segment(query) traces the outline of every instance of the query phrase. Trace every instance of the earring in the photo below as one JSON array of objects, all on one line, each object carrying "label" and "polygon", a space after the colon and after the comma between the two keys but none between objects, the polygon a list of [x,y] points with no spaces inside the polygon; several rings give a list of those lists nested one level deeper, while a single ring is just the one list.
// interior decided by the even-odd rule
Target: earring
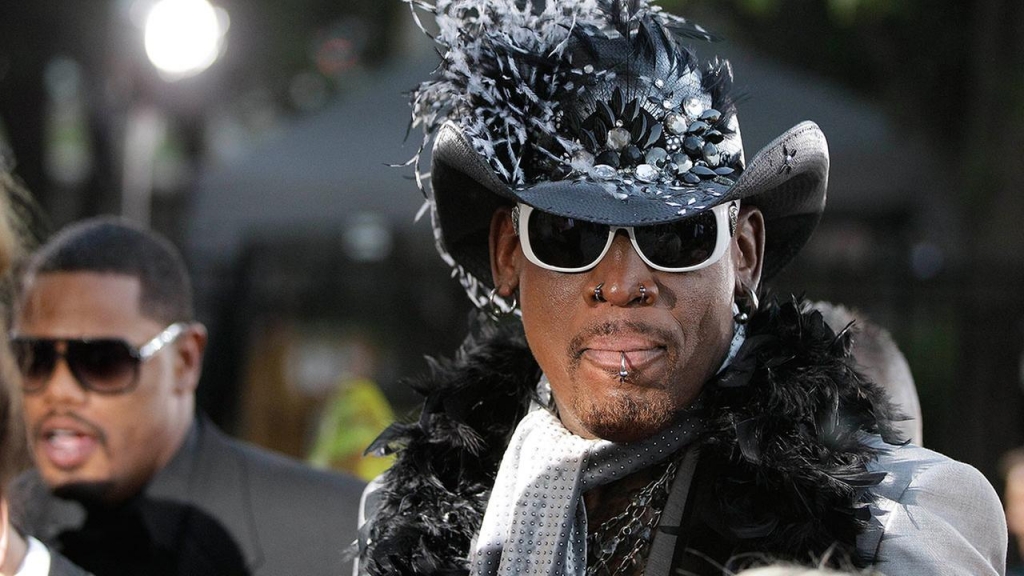
[{"label": "earring", "polygon": [[497,294],[497,288],[493,288],[489,293],[488,304],[488,311],[493,319],[498,320],[513,314],[518,305],[517,299],[513,295],[511,304],[505,304],[504,299]]},{"label": "earring", "polygon": [[605,302],[602,290],[604,282],[597,285],[593,290],[594,300],[597,302]]},{"label": "earring", "polygon": [[759,302],[755,289],[745,284],[740,284],[744,294],[735,298],[735,304],[737,311],[734,316],[734,321],[738,324],[746,324],[756,312],[759,306]]}]

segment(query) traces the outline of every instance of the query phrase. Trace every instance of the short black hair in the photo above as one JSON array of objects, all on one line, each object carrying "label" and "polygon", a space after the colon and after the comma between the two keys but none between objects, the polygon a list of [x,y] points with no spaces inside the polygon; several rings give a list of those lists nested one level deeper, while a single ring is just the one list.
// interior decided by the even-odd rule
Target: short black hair
[{"label": "short black hair", "polygon": [[141,290],[138,309],[146,316],[165,323],[192,320],[194,315],[191,283],[183,260],[179,252],[169,240],[155,232],[144,229],[121,219],[109,217],[99,217],[81,221],[64,228],[30,256],[22,271],[21,294],[29,287],[34,277],[48,273],[71,272],[87,272],[129,276],[139,279]]}]

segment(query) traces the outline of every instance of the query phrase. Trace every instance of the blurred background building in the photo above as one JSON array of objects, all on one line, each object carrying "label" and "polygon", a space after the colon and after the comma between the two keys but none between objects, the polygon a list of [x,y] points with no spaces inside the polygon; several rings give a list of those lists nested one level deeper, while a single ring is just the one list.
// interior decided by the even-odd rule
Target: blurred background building
[{"label": "blurred background building", "polygon": [[[400,380],[425,370],[423,356],[450,353],[465,331],[468,304],[433,251],[428,222],[414,218],[422,203],[408,168],[388,168],[414,156],[420,135],[405,137],[410,119],[405,93],[432,70],[438,58],[399,0],[88,0],[0,2],[0,157],[33,190],[50,230],[100,212],[120,214],[160,230],[183,247],[196,282],[200,318],[210,327],[212,341],[200,394],[202,407],[233,433],[303,458],[314,451],[325,414],[339,397],[367,399],[361,384],[374,381],[400,418],[415,402]],[[701,55],[719,54],[732,60],[742,95],[740,119],[748,155],[803,118],[817,121],[829,138],[832,160],[828,210],[809,247],[772,285],[777,293],[797,292],[857,308],[891,331],[907,355],[920,391],[926,445],[977,466],[995,481],[998,456],[1024,439],[1021,353],[1024,337],[1024,4],[1018,0],[664,0],[664,7],[693,17],[723,35],[726,43],[694,46]],[[359,425],[373,428],[391,416],[368,408],[380,418]]]}]

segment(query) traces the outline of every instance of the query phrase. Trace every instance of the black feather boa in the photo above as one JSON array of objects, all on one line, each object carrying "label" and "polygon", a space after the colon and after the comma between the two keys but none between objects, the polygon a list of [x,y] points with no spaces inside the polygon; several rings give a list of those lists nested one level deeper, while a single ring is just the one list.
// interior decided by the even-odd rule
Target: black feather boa
[{"label": "black feather boa", "polygon": [[[737,551],[762,553],[772,558],[804,561],[825,556],[857,560],[855,541],[870,519],[868,489],[882,480],[882,474],[869,474],[865,465],[877,455],[863,443],[864,433],[879,434],[889,442],[899,442],[891,422],[895,414],[884,394],[851,368],[848,330],[835,335],[817,311],[802,311],[802,303],[795,299],[781,303],[773,299],[750,319],[746,340],[729,368],[706,386],[702,395],[706,411],[700,465],[713,467],[715,480],[697,513]],[[468,574],[468,547],[482,520],[488,495],[507,444],[534,396],[540,371],[527,346],[518,321],[499,325],[482,321],[452,361],[433,361],[429,378],[412,384],[426,398],[418,422],[391,425],[369,450],[398,453],[398,459],[384,477],[377,509],[360,538],[360,564],[370,574]]]}]

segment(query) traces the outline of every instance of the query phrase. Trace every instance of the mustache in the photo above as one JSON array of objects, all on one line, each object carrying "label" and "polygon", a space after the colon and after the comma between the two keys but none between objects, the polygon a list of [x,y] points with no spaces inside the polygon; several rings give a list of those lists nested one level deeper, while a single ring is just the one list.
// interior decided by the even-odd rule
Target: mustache
[{"label": "mustache", "polygon": [[644,335],[658,342],[671,342],[672,334],[667,330],[644,322],[633,320],[621,320],[599,322],[586,326],[570,340],[567,350],[569,357],[578,361],[586,347],[587,340],[599,336],[612,336],[623,333]]},{"label": "mustache", "polygon": [[42,435],[42,430],[45,423],[52,418],[57,417],[67,418],[73,420],[79,424],[91,434],[96,437],[101,444],[106,444],[106,434],[99,426],[73,412],[60,412],[56,410],[50,410],[46,415],[35,423],[32,428],[32,438],[40,438]]}]

